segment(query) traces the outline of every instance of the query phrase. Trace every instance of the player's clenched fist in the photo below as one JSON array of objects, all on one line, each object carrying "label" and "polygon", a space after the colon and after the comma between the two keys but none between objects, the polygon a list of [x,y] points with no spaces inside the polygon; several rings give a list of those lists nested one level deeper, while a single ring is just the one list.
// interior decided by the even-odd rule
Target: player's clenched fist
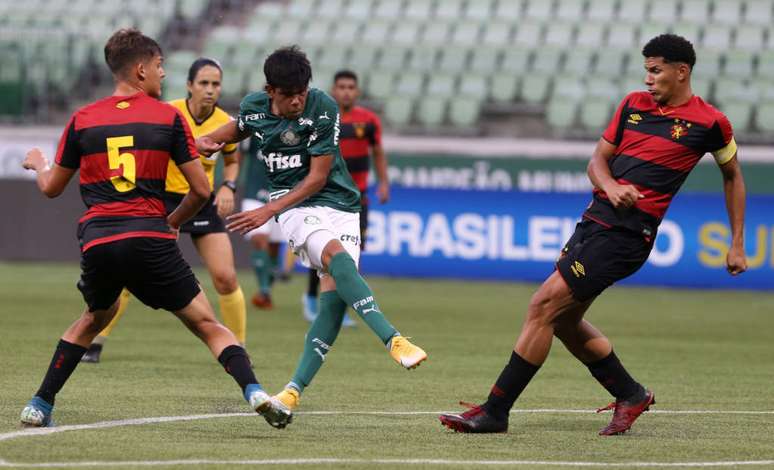
[{"label": "player's clenched fist", "polygon": [[48,161],[39,148],[34,148],[28,151],[22,165],[25,169],[39,171],[44,169],[50,165]]},{"label": "player's clenched fist", "polygon": [[604,189],[613,206],[617,208],[622,207],[626,208],[634,206],[638,199],[642,199],[644,197],[633,185],[620,185],[615,183]]}]

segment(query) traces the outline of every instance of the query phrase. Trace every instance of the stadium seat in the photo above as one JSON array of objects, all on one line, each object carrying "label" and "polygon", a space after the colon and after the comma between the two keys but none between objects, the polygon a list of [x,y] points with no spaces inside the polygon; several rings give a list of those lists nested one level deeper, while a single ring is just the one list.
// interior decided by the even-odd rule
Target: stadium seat
[{"label": "stadium seat", "polygon": [[711,80],[696,78],[691,78],[691,87],[694,94],[699,96],[705,99],[709,98],[711,95],[712,82]]},{"label": "stadium seat", "polygon": [[[554,12],[553,17],[562,21],[575,22],[582,18],[583,12],[584,2],[576,0],[557,0],[557,4],[554,8]],[[546,2],[550,7],[550,2]]]},{"label": "stadium seat", "polygon": [[621,76],[625,69],[624,67],[627,57],[627,52],[620,49],[609,49],[598,54],[593,71],[597,75],[601,77],[610,77],[615,78]]},{"label": "stadium seat", "polygon": [[[651,0],[649,10],[648,19],[651,21],[669,25],[674,19],[678,17],[678,5],[677,0]],[[626,7],[628,2],[624,1],[624,7]]]},{"label": "stadium seat", "polygon": [[525,17],[530,20],[537,20],[542,22],[546,22],[551,19],[554,13],[553,8],[553,2],[542,0],[526,0]]},{"label": "stadium seat", "polygon": [[514,43],[521,46],[536,46],[541,43],[542,33],[542,25],[532,22],[523,22],[518,25],[514,39]]},{"label": "stadium seat", "polygon": [[644,77],[646,72],[644,66],[644,58],[641,51],[632,51],[626,54],[625,65],[625,73],[627,76]]},{"label": "stadium seat", "polygon": [[398,82],[395,90],[400,96],[416,97],[420,96],[422,93],[424,81],[424,75],[416,72],[405,72],[400,74],[399,73]]},{"label": "stadium seat", "polygon": [[734,78],[724,77],[715,81],[715,92],[713,96],[714,102],[721,103],[739,102],[750,103],[756,103],[759,98],[759,91],[756,87],[752,86],[745,80]]},{"label": "stadium seat", "polygon": [[629,49],[635,47],[636,41],[637,27],[635,24],[629,23],[614,22],[609,25],[606,43],[605,44],[607,48]]},{"label": "stadium seat", "polygon": [[616,0],[589,0],[589,2],[586,11],[586,17],[593,22],[607,22],[613,19],[615,11]]},{"label": "stadium seat", "polygon": [[453,99],[449,105],[448,116],[450,123],[458,127],[472,127],[479,119],[481,107],[481,102],[478,98],[464,97]]},{"label": "stadium seat", "polygon": [[728,102],[720,105],[720,109],[727,117],[731,123],[735,132],[745,132],[750,129],[752,122],[753,107],[750,103],[738,102]]},{"label": "stadium seat", "polygon": [[553,104],[557,99],[563,102],[580,102],[586,95],[586,90],[584,81],[578,77],[568,76],[561,76],[555,80],[552,94],[550,99]]},{"label": "stadium seat", "polygon": [[487,21],[494,18],[492,14],[493,6],[496,0],[469,0],[464,13],[464,17],[469,20],[480,21]]},{"label": "stadium seat", "polygon": [[392,95],[395,78],[394,72],[389,70],[378,70],[371,73],[368,81],[367,94],[372,97],[382,99],[386,98]]},{"label": "stadium seat", "polygon": [[534,54],[531,70],[543,74],[549,74],[558,70],[563,56],[563,49],[552,47],[544,47],[536,50]]},{"label": "stadium seat", "polygon": [[322,90],[326,92],[330,92],[333,84],[333,77],[340,67],[320,67],[314,71],[312,83],[311,82],[312,86]]},{"label": "stadium seat", "polygon": [[343,47],[323,47],[315,62],[312,65],[314,72],[318,66],[328,69],[342,69],[348,62],[348,58],[347,60],[349,50]]},{"label": "stadium seat", "polygon": [[435,17],[445,21],[453,20],[461,18],[463,14],[463,0],[444,0],[437,3],[435,11]]},{"label": "stadium seat", "polygon": [[445,72],[452,72],[454,73],[461,72],[467,69],[468,57],[470,53],[469,49],[460,47],[448,47],[441,50],[440,58],[438,64],[438,69]]},{"label": "stadium seat", "polygon": [[596,22],[585,22],[579,25],[577,30],[575,43],[580,46],[597,47],[601,46],[603,43],[605,29],[603,24],[595,21]]},{"label": "stadium seat", "polygon": [[[636,91],[642,91],[646,89],[644,82],[644,75],[630,75],[625,77],[620,83],[620,88],[619,86],[621,92],[619,98],[623,98],[627,94]],[[693,79],[692,82],[693,85]]]},{"label": "stadium seat", "polygon": [[391,1],[385,1],[379,2],[374,12],[374,17],[387,20],[392,20],[396,19],[401,16],[401,12],[403,11],[405,3],[403,0],[395,0]]},{"label": "stadium seat", "polygon": [[304,24],[303,20],[296,18],[285,18],[280,27],[275,31],[273,39],[279,44],[285,45],[297,43],[298,39],[303,32]]},{"label": "stadium seat", "polygon": [[669,32],[669,27],[664,23],[650,21],[640,24],[637,44],[637,48],[641,49],[648,41],[657,36]]},{"label": "stadium seat", "polygon": [[224,68],[223,72],[222,89],[222,94],[228,96],[233,96],[241,98],[245,94],[246,86],[244,69],[236,67],[231,68]]},{"label": "stadium seat", "polygon": [[526,74],[529,64],[531,53],[529,49],[517,47],[509,47],[504,50],[500,67],[501,72],[512,75],[519,76]]},{"label": "stadium seat", "polygon": [[491,75],[496,71],[499,64],[500,56],[500,50],[492,47],[479,47],[473,49],[471,58],[470,69],[475,72]]},{"label": "stadium seat", "polygon": [[474,45],[479,43],[479,38],[482,27],[479,23],[467,21],[468,22],[457,23],[452,36],[451,41],[452,44],[467,46]]},{"label": "stadium seat", "polygon": [[306,25],[301,32],[301,41],[305,44],[316,45],[325,43],[330,40],[330,33],[332,24],[324,20],[317,20]]},{"label": "stadium seat", "polygon": [[406,47],[394,47],[388,46],[381,49],[381,53],[376,63],[377,67],[384,69],[398,71],[402,70],[405,66],[410,49]]},{"label": "stadium seat", "polygon": [[384,115],[385,120],[390,124],[396,126],[407,126],[412,117],[413,100],[409,98],[399,97],[392,97],[385,102]]},{"label": "stadium seat", "polygon": [[507,103],[512,101],[516,98],[516,94],[518,90],[519,82],[519,78],[508,74],[497,74],[492,77],[492,84],[489,91],[492,99],[493,100],[500,103]]},{"label": "stadium seat", "polygon": [[432,0],[410,0],[403,14],[408,18],[420,21],[424,21],[432,16],[434,3]]},{"label": "stadium seat", "polygon": [[450,25],[445,22],[437,21],[422,26],[419,43],[423,44],[438,45],[448,44],[450,36]]},{"label": "stadium seat", "polygon": [[709,8],[711,3],[705,0],[682,0],[681,11],[679,16],[680,22],[701,25],[709,22]]},{"label": "stadium seat", "polygon": [[493,17],[502,20],[515,22],[523,19],[522,0],[512,0],[504,1],[500,0],[497,4]]},{"label": "stadium seat", "polygon": [[417,120],[426,127],[436,127],[441,125],[444,121],[448,103],[447,99],[443,97],[428,97],[421,100],[418,105],[417,114]]},{"label": "stadium seat", "polygon": [[725,64],[723,70],[723,74],[730,77],[743,78],[751,77],[753,74],[754,62],[754,53],[746,50],[734,50],[726,52],[725,56]]},{"label": "stadium seat", "polygon": [[740,22],[741,12],[741,2],[738,0],[716,0],[714,3],[713,13],[711,17],[713,23],[721,25],[735,25]]},{"label": "stadium seat", "polygon": [[391,34],[393,28],[392,23],[390,23],[379,21],[373,21],[368,23],[366,27],[364,27],[362,36],[359,38],[363,43],[371,45],[382,45],[388,42],[388,38]]},{"label": "stadium seat", "polygon": [[318,3],[313,16],[312,17],[317,19],[322,18],[340,20],[344,8],[345,0],[322,0]]},{"label": "stadium seat", "polygon": [[709,25],[704,28],[704,31],[702,45],[705,48],[717,50],[725,50],[729,48],[731,44],[731,30],[727,26],[715,25]]},{"label": "stadium seat", "polygon": [[484,46],[503,46],[509,44],[511,41],[513,26],[511,23],[495,21],[494,22],[488,23],[484,29],[482,43],[483,41]]},{"label": "stadium seat", "polygon": [[547,26],[545,33],[544,43],[549,46],[560,47],[566,47],[573,43],[574,27],[572,23],[554,22]]},{"label": "stadium seat", "polygon": [[448,97],[455,93],[456,87],[456,75],[437,73],[430,75],[427,85],[426,93],[430,96],[444,97]]},{"label": "stadium seat", "polygon": [[419,43],[420,33],[423,28],[423,24],[415,21],[403,21],[396,24],[391,34],[391,39],[387,42],[388,44],[407,45],[411,45]]},{"label": "stadium seat", "polygon": [[611,111],[612,107],[609,101],[603,99],[591,100],[591,99],[583,102],[580,107],[579,112],[579,119],[581,124],[587,129],[601,132],[607,124],[612,116]]},{"label": "stadium seat", "polygon": [[352,50],[349,57],[348,66],[356,70],[367,70],[372,68],[376,59],[378,48],[375,46],[360,44],[362,45],[356,45]]},{"label": "stadium seat", "polygon": [[271,20],[275,20],[285,15],[285,12],[283,4],[278,2],[261,2],[254,12],[250,22],[255,23],[260,22],[262,25]]},{"label": "stadium seat", "polygon": [[611,102],[620,98],[623,94],[616,83],[616,81],[612,79],[603,79],[599,77],[595,77],[588,81],[586,87],[587,95],[591,98],[600,98]]},{"label": "stadium seat", "polygon": [[774,79],[774,50],[770,49],[759,52],[758,57],[758,65],[756,71],[756,76],[763,78],[770,79]]},{"label": "stadium seat", "polygon": [[735,49],[742,49],[752,51],[756,51],[764,49],[765,45],[765,31],[763,26],[746,24],[736,28],[736,32],[735,36],[734,45]]},{"label": "stadium seat", "polygon": [[428,72],[434,71],[437,67],[437,60],[439,56],[439,50],[443,47],[427,45],[418,45],[412,49],[408,67],[410,70]]},{"label": "stadium seat", "polygon": [[697,60],[692,72],[692,76],[695,77],[711,80],[716,78],[720,73],[720,65],[721,55],[718,51],[702,49],[697,49],[696,52]]},{"label": "stadium seat", "polygon": [[552,98],[546,109],[546,118],[547,122],[552,128],[563,129],[571,127],[574,125],[576,117],[578,105],[576,101],[568,100],[558,97],[556,98]]},{"label": "stadium seat", "polygon": [[[375,2],[370,0],[357,0],[359,1],[350,2],[345,11],[346,18],[363,20],[367,19],[371,16]],[[348,23],[344,22],[338,26],[346,25]]]},{"label": "stadium seat", "polygon": [[647,17],[646,12],[647,14],[648,5],[647,0],[623,0],[618,12],[618,19],[630,23],[635,23],[643,21]]},{"label": "stadium seat", "polygon": [[756,24],[765,26],[769,26],[774,20],[772,16],[772,2],[769,0],[747,0],[746,5],[744,20],[743,22],[747,24]]},{"label": "stadium seat", "polygon": [[567,54],[561,70],[566,74],[572,76],[582,76],[592,70],[593,63],[596,50],[591,48],[575,48]]},{"label": "stadium seat", "polygon": [[543,76],[535,74],[531,74],[523,78],[519,95],[523,101],[534,104],[543,103],[546,99],[550,90],[551,80],[551,76]]},{"label": "stadium seat", "polygon": [[488,94],[489,89],[487,77],[485,75],[466,73],[461,76],[460,81],[458,94],[462,96],[476,99],[478,101],[482,101],[486,99]]},{"label": "stadium seat", "polygon": [[185,0],[177,4],[180,9],[180,12],[183,17],[190,20],[196,18],[201,15],[209,2],[208,0]]},{"label": "stadium seat", "polygon": [[356,21],[346,21],[348,22],[339,23],[335,25],[331,38],[334,43],[345,45],[353,45],[360,41],[362,24]]},{"label": "stadium seat", "polygon": [[681,22],[682,23],[675,24],[670,27],[670,32],[681,36],[685,38],[695,45],[698,45],[701,37],[701,25],[697,23]]},{"label": "stadium seat", "polygon": [[756,126],[759,130],[770,133],[774,131],[774,103],[764,103],[757,108]]}]

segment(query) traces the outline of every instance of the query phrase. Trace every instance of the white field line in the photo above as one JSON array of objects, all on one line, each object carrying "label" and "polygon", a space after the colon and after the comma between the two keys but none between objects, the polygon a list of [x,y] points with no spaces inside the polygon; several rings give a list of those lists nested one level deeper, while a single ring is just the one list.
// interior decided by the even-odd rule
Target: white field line
[{"label": "white field line", "polygon": [[[209,414],[153,417],[117,420],[75,425],[66,425],[47,428],[24,429],[0,434],[0,441],[53,434],[71,431],[88,430],[127,426],[210,419],[233,417],[255,416],[255,413],[221,413],[217,414]],[[300,416],[360,415],[365,416],[402,416],[435,415],[451,412],[447,411],[307,411],[295,413]],[[751,410],[650,410],[649,414],[681,415],[690,414],[719,415],[774,415],[774,411],[764,410],[759,411]],[[564,414],[592,414],[595,410],[575,409],[517,409],[510,412],[514,414],[541,413]]]},{"label": "white field line", "polygon": [[104,461],[25,463],[16,463],[0,461],[0,467],[41,468],[74,468],[93,467],[142,466],[151,467],[155,466],[242,465],[247,466],[270,465],[277,466],[358,464],[363,465],[423,465],[456,466],[552,466],[608,468],[650,468],[721,467],[750,466],[767,466],[774,465],[774,460],[739,461],[699,462],[588,462],[521,460],[463,460],[441,459],[368,459],[346,458],[316,458],[314,459],[277,459],[255,460],[225,460],[203,459],[153,461]]}]

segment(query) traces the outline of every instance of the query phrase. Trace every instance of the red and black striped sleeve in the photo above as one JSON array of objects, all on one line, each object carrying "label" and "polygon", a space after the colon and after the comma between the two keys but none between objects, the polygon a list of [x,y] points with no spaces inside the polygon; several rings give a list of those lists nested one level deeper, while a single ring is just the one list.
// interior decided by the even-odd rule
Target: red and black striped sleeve
[{"label": "red and black striped sleeve", "polygon": [[731,160],[737,151],[737,146],[733,134],[732,125],[726,116],[718,111],[718,116],[708,134],[706,143],[707,151],[713,154],[718,164],[722,165]]},{"label": "red and black striped sleeve", "polygon": [[380,146],[382,143],[382,126],[380,118],[376,114],[372,114],[373,131],[370,137],[370,142],[372,146]]},{"label": "red and black striped sleeve", "polygon": [[190,127],[185,119],[177,109],[173,124],[172,142],[170,152],[170,156],[177,166],[198,158],[198,154]]},{"label": "red and black striped sleeve", "polygon": [[620,144],[622,139],[625,125],[623,118],[626,115],[624,110],[628,107],[631,95],[627,95],[621,102],[617,108],[615,113],[608,125],[602,136],[606,141],[616,146]]},{"label": "red and black striped sleeve", "polygon": [[75,114],[73,114],[70,119],[60,138],[55,159],[56,164],[63,167],[75,170],[80,167],[81,153],[78,143],[75,127]]}]

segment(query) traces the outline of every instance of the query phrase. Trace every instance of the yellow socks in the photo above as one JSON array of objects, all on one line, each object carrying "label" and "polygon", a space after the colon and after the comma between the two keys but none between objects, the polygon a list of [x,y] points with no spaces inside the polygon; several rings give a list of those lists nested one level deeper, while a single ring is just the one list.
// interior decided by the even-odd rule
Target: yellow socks
[{"label": "yellow socks", "polygon": [[246,308],[244,296],[240,286],[235,291],[231,293],[223,295],[218,295],[220,308],[221,313],[224,325],[233,332],[240,344],[244,344],[246,336]]}]

